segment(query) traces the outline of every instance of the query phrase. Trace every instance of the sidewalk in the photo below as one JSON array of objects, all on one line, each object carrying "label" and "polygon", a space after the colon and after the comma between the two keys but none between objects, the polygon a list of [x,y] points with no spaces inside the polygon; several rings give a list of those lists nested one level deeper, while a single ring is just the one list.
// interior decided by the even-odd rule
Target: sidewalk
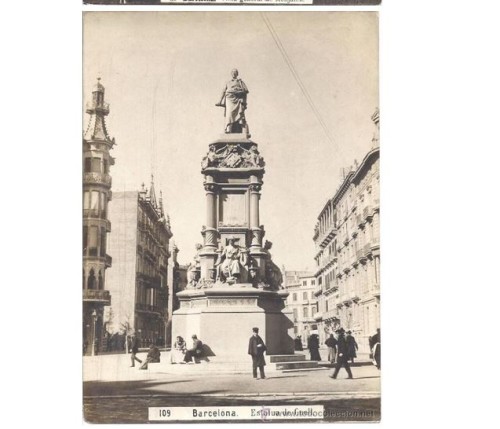
[{"label": "sidewalk", "polygon": [[[279,371],[266,373],[266,380],[254,380],[251,375],[251,360],[241,372],[226,373],[215,368],[209,368],[213,363],[170,365],[166,353],[162,353],[162,363],[150,365],[148,370],[139,370],[138,365],[130,368],[130,355],[109,355],[84,358],[84,395],[88,397],[117,397],[134,395],[143,396],[188,396],[193,394],[207,396],[211,395],[236,397],[289,396],[303,395],[315,397],[327,396],[356,397],[380,397],[380,371],[373,365],[352,366],[353,380],[347,379],[346,369],[341,369],[337,381],[328,377],[334,370],[326,367],[320,370],[285,373]],[[138,353],[139,359],[144,360],[146,354]]]}]

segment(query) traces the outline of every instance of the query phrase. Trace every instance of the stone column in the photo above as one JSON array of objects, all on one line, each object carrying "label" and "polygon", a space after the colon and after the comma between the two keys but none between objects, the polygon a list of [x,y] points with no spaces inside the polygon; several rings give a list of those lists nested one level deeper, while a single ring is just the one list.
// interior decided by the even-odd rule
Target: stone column
[{"label": "stone column", "polygon": [[255,183],[257,184],[251,184],[249,188],[250,192],[250,227],[252,231],[252,236],[251,247],[260,248],[262,244],[261,241],[261,230],[259,224],[259,204],[260,196],[261,184]]},{"label": "stone column", "polygon": [[206,191],[207,211],[207,217],[204,243],[206,248],[210,248],[214,250],[217,248],[217,240],[216,217],[216,209],[215,184],[208,180],[208,179],[212,177],[207,177],[207,181],[204,186]]}]

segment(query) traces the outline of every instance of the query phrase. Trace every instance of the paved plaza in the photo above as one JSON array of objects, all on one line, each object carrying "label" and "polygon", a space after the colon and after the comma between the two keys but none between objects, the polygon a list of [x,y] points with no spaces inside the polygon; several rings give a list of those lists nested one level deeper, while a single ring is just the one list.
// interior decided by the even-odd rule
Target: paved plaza
[{"label": "paved plaza", "polygon": [[[246,369],[239,364],[225,369],[222,363],[209,363],[174,365],[168,363],[168,353],[162,353],[162,363],[150,365],[148,370],[139,370],[138,366],[131,368],[129,355],[108,355],[84,358],[84,404],[86,420],[93,422],[147,422],[147,408],[151,406],[166,406],[267,405],[299,405],[322,404],[333,413],[327,421],[364,420],[378,420],[380,416],[380,370],[367,362],[361,362],[352,367],[354,379],[349,380],[343,368],[335,381],[329,377],[333,371],[325,362],[321,363],[319,369],[287,372],[269,370],[265,380],[254,380],[251,375],[251,363],[250,358]],[[138,357],[143,360],[145,354],[139,353]]]}]

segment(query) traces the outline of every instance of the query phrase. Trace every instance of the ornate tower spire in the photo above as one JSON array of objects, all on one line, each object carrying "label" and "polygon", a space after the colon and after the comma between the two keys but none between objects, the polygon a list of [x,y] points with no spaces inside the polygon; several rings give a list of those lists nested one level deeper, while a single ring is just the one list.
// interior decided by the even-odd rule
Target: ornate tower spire
[{"label": "ornate tower spire", "polygon": [[107,235],[110,231],[111,225],[108,219],[108,203],[111,199],[111,185],[110,166],[114,164],[114,158],[109,154],[114,145],[114,139],[110,138],[106,129],[105,118],[109,113],[109,105],[104,102],[104,88],[99,77],[97,83],[92,92],[92,98],[85,108],[90,117],[88,126],[83,135],[83,266],[83,302],[84,316],[83,323],[84,341],[88,346],[86,353],[92,355],[99,351],[103,345],[104,337],[104,307],[109,306],[111,301],[111,296],[105,285],[106,271],[112,264],[112,258],[107,253]]},{"label": "ornate tower spire", "polygon": [[157,209],[158,208],[156,198],[154,186],[154,177],[152,173],[151,178],[151,184],[149,192],[149,196],[150,202],[155,209]]},{"label": "ornate tower spire", "polygon": [[109,103],[105,103],[105,88],[100,82],[100,78],[97,78],[97,83],[94,87],[92,93],[92,100],[86,106],[86,112],[91,116],[86,130],[83,136],[85,140],[96,140],[105,141],[111,144],[111,147],[114,143],[114,139],[111,139],[106,128],[105,118],[109,113]]},{"label": "ornate tower spire", "polygon": [[160,190],[159,204],[159,208],[160,216],[163,217],[164,217],[164,211],[163,204],[162,191]]}]

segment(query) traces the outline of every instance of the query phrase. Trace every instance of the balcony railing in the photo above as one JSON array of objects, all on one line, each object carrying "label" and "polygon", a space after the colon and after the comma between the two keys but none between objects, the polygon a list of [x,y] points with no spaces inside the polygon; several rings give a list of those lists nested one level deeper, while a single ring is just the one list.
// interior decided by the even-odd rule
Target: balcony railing
[{"label": "balcony railing", "polygon": [[96,104],[93,102],[89,102],[87,103],[86,104],[86,109],[87,113],[91,113],[93,110],[107,114],[109,114],[109,103],[104,102],[100,104]]},{"label": "balcony railing", "polygon": [[83,180],[84,184],[100,184],[105,185],[110,187],[112,184],[112,179],[110,175],[109,174],[93,172],[88,172],[83,174]]},{"label": "balcony railing", "polygon": [[84,290],[83,291],[83,300],[86,302],[92,302],[99,303],[105,305],[110,305],[111,301],[110,291],[106,290],[100,290],[86,289]]},{"label": "balcony railing", "polygon": [[370,244],[366,244],[363,248],[363,252],[365,256],[367,256],[371,254],[372,252]]},{"label": "balcony railing", "polygon": [[105,255],[105,266],[109,268],[110,267],[112,266],[112,257],[109,255]]},{"label": "balcony railing", "polygon": [[154,288],[156,289],[161,287],[161,278],[158,276],[150,276],[145,274],[139,273],[138,272],[137,277],[138,279],[143,281],[146,288]]},{"label": "balcony railing", "polygon": [[161,307],[157,306],[139,303],[136,303],[136,310],[138,311],[154,313],[162,313],[162,311]]}]

